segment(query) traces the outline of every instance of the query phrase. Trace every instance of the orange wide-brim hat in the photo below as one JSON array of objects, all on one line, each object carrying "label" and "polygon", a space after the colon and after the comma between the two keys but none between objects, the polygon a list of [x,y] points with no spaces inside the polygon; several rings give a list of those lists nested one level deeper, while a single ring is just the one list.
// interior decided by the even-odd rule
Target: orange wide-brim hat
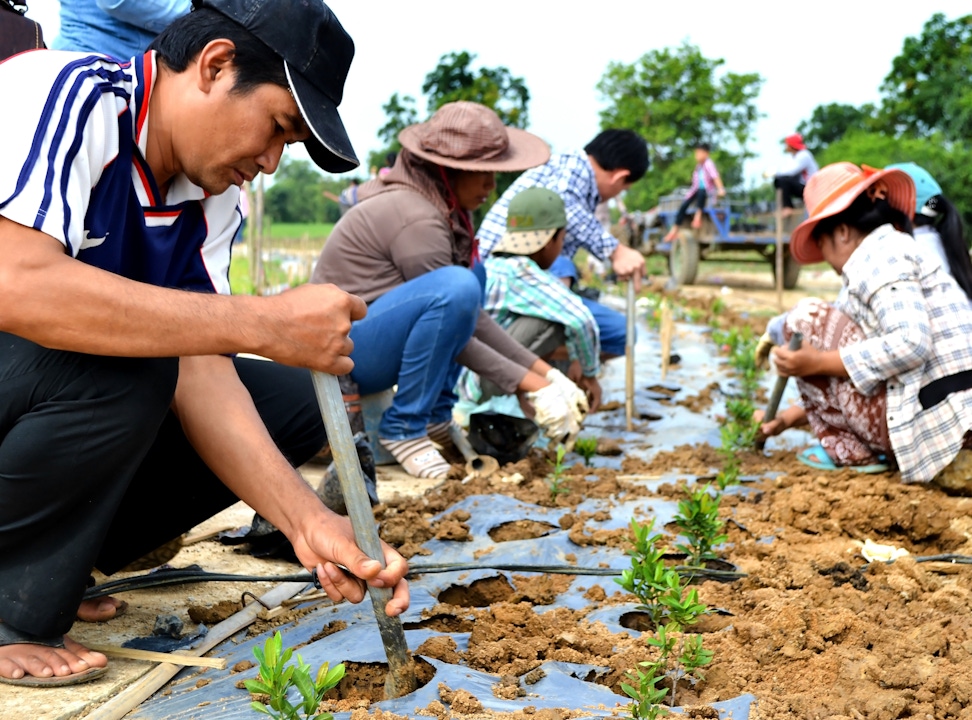
[{"label": "orange wide-brim hat", "polygon": [[864,192],[885,198],[890,205],[911,217],[915,208],[915,186],[909,175],[898,169],[879,170],[865,166],[860,167],[848,162],[839,162],[824,167],[810,178],[804,190],[804,202],[810,217],[800,224],[790,236],[790,253],[800,264],[813,264],[823,261],[823,256],[818,245],[812,237],[815,227],[821,220],[837,215],[845,210]]}]

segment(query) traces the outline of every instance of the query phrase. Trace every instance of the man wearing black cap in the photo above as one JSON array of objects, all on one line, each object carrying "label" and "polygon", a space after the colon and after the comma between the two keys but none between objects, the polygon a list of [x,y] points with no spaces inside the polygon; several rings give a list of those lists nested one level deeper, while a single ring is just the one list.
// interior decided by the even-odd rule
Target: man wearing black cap
[{"label": "man wearing black cap", "polygon": [[[303,566],[316,569],[329,596],[360,601],[364,583],[341,572],[336,563],[375,585],[396,588],[387,612],[398,615],[408,604],[404,559],[386,547],[386,571],[356,548],[348,523],[326,509],[294,469],[325,443],[307,367],[337,374],[350,372],[350,323],[364,315],[364,303],[332,286],[308,285],[271,298],[228,297],[229,246],[240,222],[237,206],[242,181],[276,169],[285,143],[304,142],[314,161],[328,172],[346,172],[359,164],[337,112],[354,47],[350,38],[321,0],[196,0],[196,9],[158,36],[149,53],[122,64],[102,56],[42,51],[20,55],[0,65],[0,83],[18,109],[0,118],[0,391],[0,681],[34,685],[73,684],[102,675],[107,659],[64,637],[75,617],[98,619],[114,613],[119,604],[80,602],[92,566],[111,574],[240,498],[287,534]],[[293,367],[232,357],[240,351],[259,354]]]}]

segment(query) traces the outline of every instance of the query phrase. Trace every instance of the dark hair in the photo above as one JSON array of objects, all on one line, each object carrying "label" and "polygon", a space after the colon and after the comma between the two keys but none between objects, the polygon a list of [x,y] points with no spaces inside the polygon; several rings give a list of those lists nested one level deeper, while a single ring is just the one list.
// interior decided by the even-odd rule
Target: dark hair
[{"label": "dark hair", "polygon": [[950,273],[968,297],[972,300],[972,263],[965,238],[962,220],[956,208],[943,195],[935,195],[925,205],[937,213],[936,218],[918,214],[914,218],[914,226],[931,226],[935,228],[940,237]]},{"label": "dark hair", "polygon": [[233,62],[235,70],[235,82],[232,92],[244,95],[263,84],[273,84],[285,88],[289,87],[282,58],[265,44],[242,26],[224,15],[210,8],[199,8],[177,19],[152,41],[149,49],[158,51],[159,60],[169,69],[177,73],[183,73],[209,42],[218,39],[229,39],[235,46]]},{"label": "dark hair", "polygon": [[646,141],[633,131],[621,129],[609,129],[601,132],[584,148],[585,152],[596,160],[603,169],[610,171],[621,169],[628,170],[630,174],[628,182],[634,182],[642,178],[649,168],[649,161]]},{"label": "dark hair", "polygon": [[385,157],[385,161],[386,167],[393,167],[397,159],[397,152],[388,152]]},{"label": "dark hair", "polygon": [[832,234],[839,225],[844,224],[854,228],[866,236],[883,225],[890,223],[899,231],[911,234],[912,230],[911,218],[905,213],[891,206],[885,198],[872,200],[867,193],[863,191],[848,208],[836,215],[820,220],[812,230],[812,237],[818,241],[822,236]]},{"label": "dark hair", "polygon": [[702,150],[706,152],[711,152],[711,145],[706,142],[700,142],[695,144],[695,149]]}]

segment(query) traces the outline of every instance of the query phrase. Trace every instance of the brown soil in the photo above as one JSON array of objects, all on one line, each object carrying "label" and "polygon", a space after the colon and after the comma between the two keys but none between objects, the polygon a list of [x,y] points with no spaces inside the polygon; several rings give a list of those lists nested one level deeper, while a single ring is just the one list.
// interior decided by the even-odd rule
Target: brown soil
[{"label": "brown soil", "polygon": [[[903,485],[896,475],[861,476],[851,472],[820,473],[796,464],[790,452],[778,452],[768,456],[741,454],[742,474],[784,471],[778,479],[751,484],[749,494],[725,496],[722,507],[731,541],[728,558],[749,576],[732,583],[703,582],[698,587],[701,601],[731,614],[708,616],[696,627],[716,656],[703,681],[693,687],[678,685],[678,703],[695,707],[690,717],[711,717],[707,704],[749,692],[757,696],[759,720],[791,718],[972,718],[972,567],[917,563],[909,557],[890,564],[866,564],[857,552],[864,539],[901,546],[915,554],[972,553],[972,498],[951,497],[931,487]],[[461,653],[448,638],[427,642],[420,651],[449,662],[459,661],[502,678],[491,690],[496,697],[518,697],[525,687],[523,677],[550,659],[609,667],[602,682],[620,696],[626,672],[651,656],[640,633],[649,626],[639,613],[627,613],[621,623],[632,629],[620,635],[585,620],[590,609],[620,602],[634,602],[608,579],[592,580],[584,596],[592,604],[579,612],[557,607],[539,614],[534,608],[553,603],[573,579],[569,576],[522,577],[499,575],[444,589],[437,605],[418,626],[470,633],[469,650]],[[420,516],[447,509],[450,503],[482,492],[503,492],[526,501],[549,498],[535,491],[532,470],[548,473],[542,457],[521,462],[522,482],[495,484],[482,480],[446,485],[417,501],[403,501],[386,512]],[[622,472],[655,476],[671,470],[703,474],[722,464],[715,448],[685,446],[657,456],[651,463],[626,458]],[[599,531],[593,523],[607,516],[572,511],[569,503],[557,522],[577,544],[625,545],[625,531]],[[574,488],[601,496],[648,494],[644,488],[618,480],[613,470],[584,470],[599,479]],[[493,530],[493,540],[534,537],[550,528],[546,524],[520,521]],[[684,482],[660,486],[661,496],[682,497]],[[459,712],[443,700],[441,712]],[[422,712],[436,717],[437,707]]]},{"label": "brown soil", "polygon": [[195,623],[200,623],[211,626],[219,623],[242,609],[241,603],[237,601],[229,601],[223,600],[209,607],[193,606],[188,607],[187,612],[190,619]]},{"label": "brown soil", "polygon": [[709,409],[712,405],[714,401],[713,394],[720,392],[720,387],[718,382],[713,382],[704,388],[699,394],[678,400],[676,404],[696,413],[701,413]]},{"label": "brown soil", "polygon": [[540,538],[557,529],[556,526],[544,522],[529,520],[517,520],[501,524],[491,529],[488,534],[493,541],[498,543],[519,540]]},{"label": "brown soil", "polygon": [[[381,663],[364,663],[346,662],[345,667],[345,675],[336,688],[329,691],[320,707],[327,712],[349,711],[385,699],[385,684],[388,673],[388,665]],[[433,666],[419,658],[415,659],[415,670],[418,687],[424,687],[433,679],[435,672]]]}]

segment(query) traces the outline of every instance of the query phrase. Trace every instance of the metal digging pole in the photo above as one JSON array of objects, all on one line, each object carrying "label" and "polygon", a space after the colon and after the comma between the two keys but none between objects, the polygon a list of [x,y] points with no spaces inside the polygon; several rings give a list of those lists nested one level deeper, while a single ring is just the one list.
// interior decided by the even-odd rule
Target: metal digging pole
[{"label": "metal digging pole", "polygon": [[626,400],[625,404],[626,426],[630,433],[633,429],[635,390],[635,368],[634,363],[635,355],[634,351],[635,333],[635,286],[633,280],[628,280],[627,285],[626,328],[626,343],[625,347],[626,369]]},{"label": "metal digging pole", "polygon": [[[365,553],[385,567],[385,561],[357,452],[350,429],[338,377],[314,371],[312,375],[314,386],[356,542]],[[392,588],[376,588],[369,585],[368,589],[389,665],[389,674],[386,679],[385,690],[388,698],[397,698],[414,691],[417,686],[414,663],[409,657],[403,626],[400,619],[386,615],[385,607],[393,594]]]},{"label": "metal digging pole", "polygon": [[782,190],[778,188],[776,191],[776,252],[775,256],[776,282],[777,299],[780,312],[784,311],[783,299],[784,265],[783,230],[782,201]]}]

